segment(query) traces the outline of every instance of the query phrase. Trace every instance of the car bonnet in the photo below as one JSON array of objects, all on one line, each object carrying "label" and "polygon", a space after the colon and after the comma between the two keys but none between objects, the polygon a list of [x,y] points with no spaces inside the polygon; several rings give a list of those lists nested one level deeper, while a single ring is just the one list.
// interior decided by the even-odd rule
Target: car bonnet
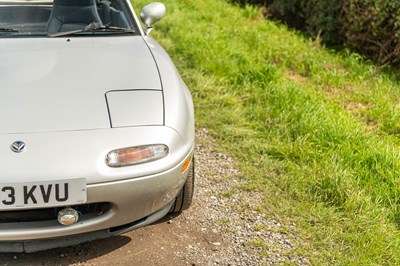
[{"label": "car bonnet", "polygon": [[106,101],[106,93],[114,91],[158,91],[162,89],[156,64],[146,44],[140,36],[113,37],[49,38],[0,39],[0,133],[16,133],[98,129],[111,127],[108,107]]}]

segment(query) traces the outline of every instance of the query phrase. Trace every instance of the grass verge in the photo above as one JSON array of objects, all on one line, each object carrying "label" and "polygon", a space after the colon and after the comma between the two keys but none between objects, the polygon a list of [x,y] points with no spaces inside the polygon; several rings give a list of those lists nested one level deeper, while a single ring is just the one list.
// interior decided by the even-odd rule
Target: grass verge
[{"label": "grass verge", "polygon": [[[255,7],[239,8],[221,0],[164,0],[167,7],[167,17],[157,25],[152,33],[168,51],[175,62],[183,78],[192,91],[195,101],[197,125],[209,129],[220,148],[236,158],[246,183],[240,189],[264,193],[264,204],[257,207],[257,211],[286,225],[288,234],[293,236],[295,247],[289,255],[305,256],[313,264],[362,265],[400,264],[399,202],[400,190],[400,153],[398,148],[400,127],[400,90],[395,75],[388,73],[378,73],[373,65],[356,54],[345,51],[337,53],[326,49],[279,24],[264,19]],[[137,10],[151,1],[139,0],[133,3]],[[264,247],[268,243],[257,243]]]}]

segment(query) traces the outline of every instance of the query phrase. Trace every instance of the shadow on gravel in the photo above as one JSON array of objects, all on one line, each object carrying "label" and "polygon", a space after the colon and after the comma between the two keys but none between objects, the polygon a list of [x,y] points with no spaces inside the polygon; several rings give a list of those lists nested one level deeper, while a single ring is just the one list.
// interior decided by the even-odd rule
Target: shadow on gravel
[{"label": "shadow on gravel", "polygon": [[126,236],[114,236],[109,238],[89,242],[76,246],[64,248],[59,248],[41,252],[28,254],[8,253],[10,254],[0,254],[0,265],[25,265],[23,266],[32,265],[59,265],[64,266],[72,264],[84,263],[95,258],[105,256],[109,253],[114,251],[128,244],[133,240]]},{"label": "shadow on gravel", "polygon": [[[81,263],[84,264],[90,260],[102,257],[107,257],[108,254],[117,250],[131,243],[132,239],[124,234],[120,236],[115,236],[108,238],[85,243],[75,246],[63,248],[59,248],[41,252],[27,254],[11,253],[0,253],[0,265],[20,265],[26,266],[30,265],[34,266],[41,265],[57,265],[64,266]],[[169,214],[151,225],[166,223],[180,216],[179,212],[174,214]]]}]

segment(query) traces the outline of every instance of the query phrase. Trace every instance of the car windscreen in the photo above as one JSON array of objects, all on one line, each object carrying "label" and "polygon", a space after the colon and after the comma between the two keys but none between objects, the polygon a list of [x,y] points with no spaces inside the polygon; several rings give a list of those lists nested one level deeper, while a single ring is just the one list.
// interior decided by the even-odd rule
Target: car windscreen
[{"label": "car windscreen", "polygon": [[12,1],[4,0],[0,0],[0,37],[12,37],[59,36],[91,36],[106,35],[111,36],[125,34],[136,34],[138,31],[129,7],[125,0],[56,0],[52,1],[24,0],[16,0]]}]

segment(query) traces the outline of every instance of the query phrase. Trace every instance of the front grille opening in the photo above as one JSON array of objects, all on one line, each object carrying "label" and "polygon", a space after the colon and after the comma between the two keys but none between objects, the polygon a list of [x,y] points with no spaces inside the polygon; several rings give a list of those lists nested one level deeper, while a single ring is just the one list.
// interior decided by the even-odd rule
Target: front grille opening
[{"label": "front grille opening", "polygon": [[[0,223],[12,223],[33,222],[37,222],[50,221],[57,220],[57,215],[59,211],[66,207],[57,207],[55,208],[48,208],[38,209],[24,210],[4,211],[0,211]],[[77,211],[84,216],[87,214],[94,214],[95,216],[99,216],[109,211],[111,207],[111,203],[93,203],[91,204],[87,204],[71,206],[73,208]]]}]

